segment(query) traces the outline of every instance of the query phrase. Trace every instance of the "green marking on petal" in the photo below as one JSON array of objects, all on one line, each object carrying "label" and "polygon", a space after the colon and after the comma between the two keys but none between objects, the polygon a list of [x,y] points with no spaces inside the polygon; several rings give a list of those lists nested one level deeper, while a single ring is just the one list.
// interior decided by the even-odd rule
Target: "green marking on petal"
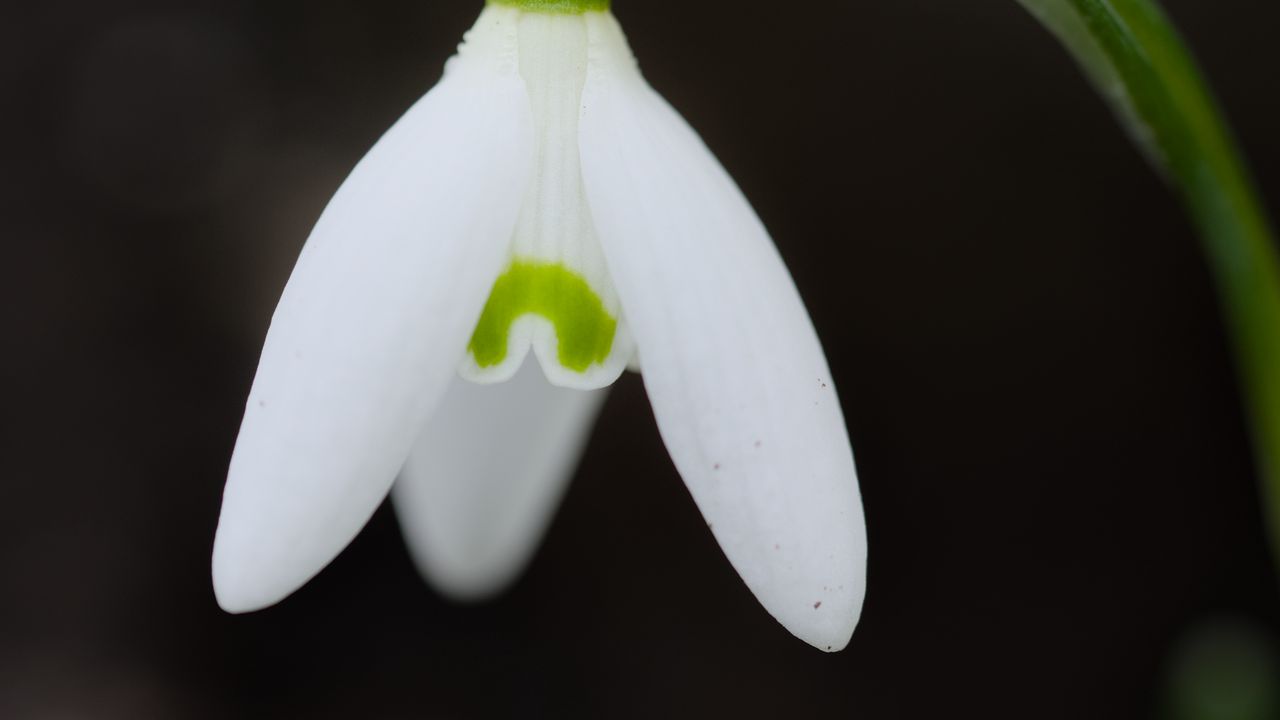
[{"label": "green marking on petal", "polygon": [[498,365],[507,358],[510,326],[522,316],[533,314],[545,318],[555,326],[558,344],[558,360],[562,367],[581,373],[607,359],[612,349],[618,322],[606,309],[601,299],[583,277],[562,264],[522,260],[516,260],[496,281],[468,347],[478,366],[484,369]]},{"label": "green marking on petal", "polygon": [[488,0],[492,4],[510,6],[526,11],[553,14],[580,14],[593,11],[603,12],[610,10],[611,0]]}]

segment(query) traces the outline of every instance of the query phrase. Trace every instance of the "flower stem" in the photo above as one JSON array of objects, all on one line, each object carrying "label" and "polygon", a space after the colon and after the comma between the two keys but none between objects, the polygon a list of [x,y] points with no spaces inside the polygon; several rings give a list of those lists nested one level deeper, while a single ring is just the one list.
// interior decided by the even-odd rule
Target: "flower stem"
[{"label": "flower stem", "polygon": [[487,0],[493,4],[509,6],[530,12],[537,12],[549,14],[582,14],[588,12],[604,12],[610,10],[611,0]]},{"label": "flower stem", "polygon": [[1018,0],[1064,42],[1102,93],[1109,98],[1135,140],[1178,191],[1200,233],[1234,347],[1240,386],[1252,429],[1256,460],[1262,481],[1263,512],[1269,526],[1274,558],[1280,562],[1280,262],[1267,216],[1219,108],[1185,44],[1154,0]]}]

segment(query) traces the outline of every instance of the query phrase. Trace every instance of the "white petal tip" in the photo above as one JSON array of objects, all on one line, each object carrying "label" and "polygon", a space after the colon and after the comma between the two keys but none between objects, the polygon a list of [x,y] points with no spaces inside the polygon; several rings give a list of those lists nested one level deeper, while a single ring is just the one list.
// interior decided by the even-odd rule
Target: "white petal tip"
[{"label": "white petal tip", "polygon": [[[513,536],[510,525],[493,527],[494,518],[505,518],[501,508],[483,515],[482,519],[465,525],[464,529],[449,525],[438,515],[432,516],[439,521],[433,526],[429,523],[417,524],[414,517],[409,517],[410,508],[423,509],[423,503],[413,501],[421,498],[402,488],[397,494],[397,508],[416,567],[432,588],[449,601],[466,604],[482,603],[493,599],[515,584],[522,574],[555,503],[536,511],[539,520],[532,526],[517,530]],[[448,499],[437,496],[438,504],[443,505]],[[455,508],[454,513],[460,516],[463,510]],[[552,498],[558,498],[559,492],[552,492]]]},{"label": "white petal tip", "polygon": [[[806,622],[806,627],[799,628],[793,627],[788,628],[796,637],[821,651],[832,653],[844,650],[851,640],[857,621],[856,617],[852,618],[847,617],[830,623],[819,621],[815,627],[813,621]],[[815,614],[821,613],[821,607],[813,609]]]},{"label": "white petal tip", "polygon": [[256,612],[272,605],[272,603],[251,602],[248,597],[239,596],[232,592],[221,591],[215,583],[215,594],[219,607],[228,614],[238,615]]},{"label": "white petal tip", "polygon": [[847,646],[852,636],[849,637],[842,640],[837,639],[833,643],[825,645],[821,645],[810,643],[810,644],[827,653],[835,653],[843,651]]},{"label": "white petal tip", "polygon": [[268,572],[263,564],[243,554],[229,551],[220,537],[215,542],[212,566],[212,580],[215,597],[221,609],[230,614],[243,614],[258,611],[277,604],[298,589],[310,577],[295,581],[291,580],[282,573]]},{"label": "white petal tip", "polygon": [[491,601],[501,595],[514,584],[519,577],[523,566],[519,566],[497,572],[474,572],[467,568],[446,569],[437,564],[429,568],[419,567],[420,571],[428,580],[433,589],[446,599],[459,604],[481,604]]},{"label": "white petal tip", "polygon": [[220,609],[230,614],[245,614],[259,611],[277,603],[281,598],[274,598],[265,596],[246,585],[221,579],[221,575],[214,574],[214,594]]},{"label": "white petal tip", "polygon": [[778,622],[799,639],[824,652],[839,652],[848,646],[859,619],[862,599],[861,593],[848,593],[833,588],[820,593],[812,593],[815,599],[799,601],[793,596],[789,601],[790,607],[783,611],[776,607],[769,608]]}]

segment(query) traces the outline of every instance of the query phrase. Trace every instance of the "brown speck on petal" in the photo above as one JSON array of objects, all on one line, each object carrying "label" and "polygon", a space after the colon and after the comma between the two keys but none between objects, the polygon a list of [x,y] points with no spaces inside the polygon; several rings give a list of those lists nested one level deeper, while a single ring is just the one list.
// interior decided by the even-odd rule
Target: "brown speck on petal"
[{"label": "brown speck on petal", "polygon": [[780,550],[780,546],[779,544],[775,544],[774,547],[775,550]]},{"label": "brown speck on petal", "polygon": [[821,601],[816,601],[813,606],[815,610],[820,608],[821,604],[822,605]]},{"label": "brown speck on petal", "polygon": [[716,462],[713,466],[713,470],[717,470],[721,469],[721,464]]}]

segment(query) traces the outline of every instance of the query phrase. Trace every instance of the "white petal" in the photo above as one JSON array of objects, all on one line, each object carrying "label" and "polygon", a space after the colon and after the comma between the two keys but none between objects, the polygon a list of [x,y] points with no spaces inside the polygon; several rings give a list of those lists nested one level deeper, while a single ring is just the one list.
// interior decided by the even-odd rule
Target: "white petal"
[{"label": "white petal", "polygon": [[338,191],[310,236],[273,318],[230,467],[213,557],[214,586],[220,605],[232,612],[253,611],[278,601],[314,576],[353,538],[385,496],[419,432],[453,377],[488,291],[503,262],[529,174],[532,138],[527,96],[514,68],[509,12],[486,12],[438,84],[379,141]]},{"label": "white petal", "polygon": [[859,618],[865,589],[865,529],[853,458],[838,400],[820,344],[792,281],[765,230],[744,197],[699,138],[667,103],[645,84],[613,19],[603,14],[592,19],[591,69],[583,99],[581,146],[587,193],[609,266],[639,349],[643,376],[662,435],[676,465],[726,555],[764,607],[792,633],[823,650],[844,648]]},{"label": "white petal", "polygon": [[516,579],[536,549],[573,474],[608,390],[580,391],[551,386],[536,363],[525,363],[512,380],[497,385],[481,385],[457,379],[419,440],[391,494],[409,547],[422,574],[443,593],[458,600],[477,600],[496,594]]}]

